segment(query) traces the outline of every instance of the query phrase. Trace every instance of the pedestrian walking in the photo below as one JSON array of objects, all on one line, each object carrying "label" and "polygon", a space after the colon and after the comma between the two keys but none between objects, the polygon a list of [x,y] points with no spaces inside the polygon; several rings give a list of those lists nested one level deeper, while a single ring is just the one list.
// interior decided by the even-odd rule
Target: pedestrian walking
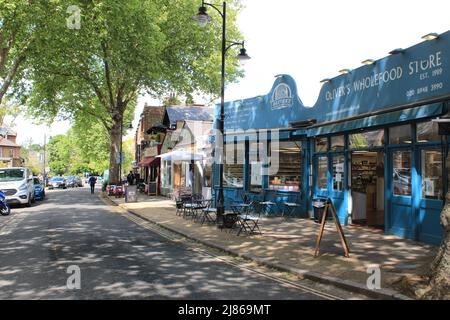
[{"label": "pedestrian walking", "polygon": [[134,185],[135,176],[131,170],[130,172],[127,176],[127,179],[128,185]]},{"label": "pedestrian walking", "polygon": [[94,176],[91,176],[88,181],[90,185],[91,190],[91,194],[94,194],[95,187],[97,180],[98,179]]}]

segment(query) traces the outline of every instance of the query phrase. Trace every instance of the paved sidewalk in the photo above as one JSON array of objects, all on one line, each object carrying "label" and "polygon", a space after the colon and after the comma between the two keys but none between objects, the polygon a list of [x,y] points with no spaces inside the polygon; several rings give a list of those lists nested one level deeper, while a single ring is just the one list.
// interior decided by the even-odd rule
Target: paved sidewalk
[{"label": "paved sidewalk", "polygon": [[381,232],[365,228],[349,227],[343,227],[350,249],[350,258],[345,258],[333,221],[328,223],[322,239],[320,257],[314,258],[315,243],[320,225],[309,220],[293,218],[288,219],[277,217],[263,218],[260,225],[263,235],[236,235],[236,231],[221,230],[213,225],[202,225],[191,220],[186,220],[176,215],[176,211],[174,202],[165,198],[139,196],[139,203],[124,203],[124,199],[109,198],[121,207],[166,228],[202,242],[225,250],[231,253],[249,258],[265,264],[298,273],[308,278],[331,283],[346,288],[361,292],[367,291],[366,281],[369,276],[367,270],[369,266],[377,265],[381,267],[382,290],[370,293],[375,297],[386,298],[390,296],[401,298],[393,289],[392,283],[404,275],[417,276],[425,273],[436,253],[437,248],[432,246],[388,235]]}]

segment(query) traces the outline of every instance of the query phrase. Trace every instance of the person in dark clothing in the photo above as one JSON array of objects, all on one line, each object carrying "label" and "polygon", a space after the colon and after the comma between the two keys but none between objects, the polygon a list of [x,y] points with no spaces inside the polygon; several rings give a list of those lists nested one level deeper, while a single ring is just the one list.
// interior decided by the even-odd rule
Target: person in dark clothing
[{"label": "person in dark clothing", "polygon": [[89,182],[91,190],[91,194],[94,194],[95,187],[97,180],[97,178],[93,176],[92,175],[89,179]]},{"label": "person in dark clothing", "polygon": [[130,172],[127,176],[127,179],[128,185],[134,185],[135,176],[131,170]]}]

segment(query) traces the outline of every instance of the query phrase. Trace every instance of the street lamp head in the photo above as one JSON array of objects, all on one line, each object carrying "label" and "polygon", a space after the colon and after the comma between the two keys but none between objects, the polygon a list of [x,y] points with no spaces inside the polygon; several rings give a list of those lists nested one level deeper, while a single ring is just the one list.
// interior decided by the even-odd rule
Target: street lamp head
[{"label": "street lamp head", "polygon": [[205,27],[211,20],[211,18],[206,11],[206,7],[205,6],[201,6],[197,15],[196,15],[192,18],[200,25],[198,26]]},{"label": "street lamp head", "polygon": [[240,52],[237,57],[239,63],[244,64],[249,60],[252,58],[246,53],[246,49],[241,47]]}]

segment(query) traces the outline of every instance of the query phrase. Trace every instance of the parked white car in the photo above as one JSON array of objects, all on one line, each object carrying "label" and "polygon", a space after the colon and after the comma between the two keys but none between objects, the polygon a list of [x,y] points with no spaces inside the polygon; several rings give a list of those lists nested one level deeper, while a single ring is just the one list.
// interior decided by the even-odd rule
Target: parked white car
[{"label": "parked white car", "polygon": [[34,194],[34,185],[32,173],[28,168],[22,167],[17,167],[13,168],[0,168],[0,190],[2,190],[6,197],[7,204],[24,204],[31,207],[31,203],[35,201]]}]

